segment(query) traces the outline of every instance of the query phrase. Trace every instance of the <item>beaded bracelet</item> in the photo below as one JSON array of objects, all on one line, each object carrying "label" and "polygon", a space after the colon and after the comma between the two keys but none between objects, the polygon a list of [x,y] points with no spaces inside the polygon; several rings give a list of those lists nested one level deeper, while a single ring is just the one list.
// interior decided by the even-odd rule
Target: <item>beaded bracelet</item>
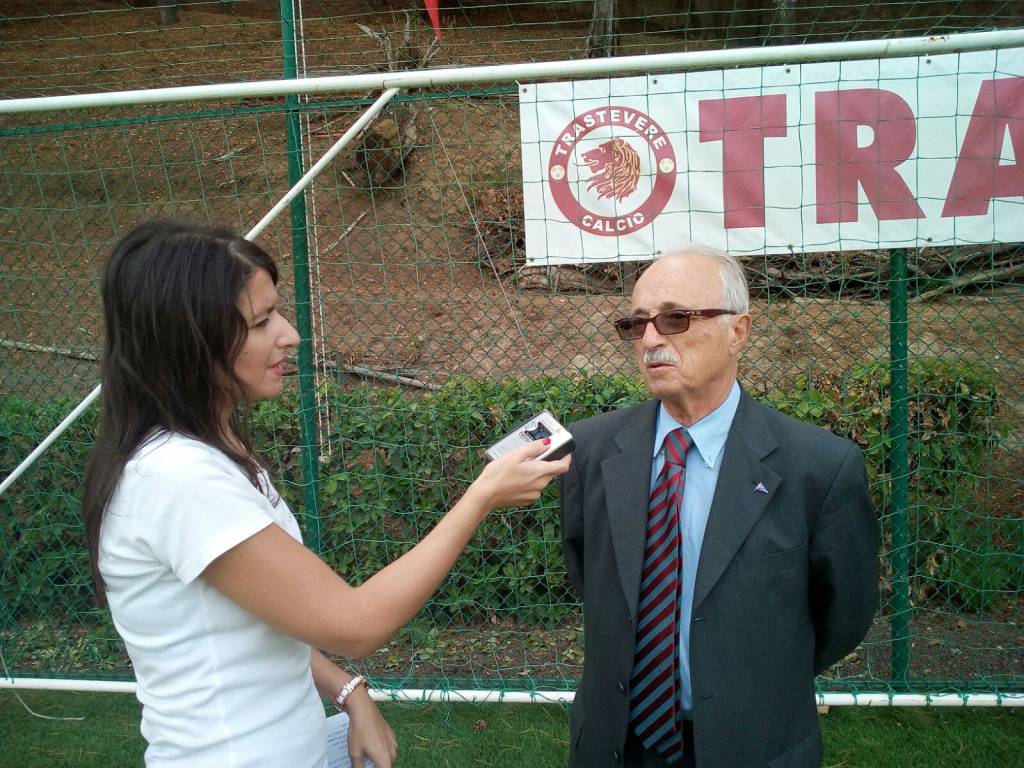
[{"label": "beaded bracelet", "polygon": [[339,710],[343,710],[346,702],[351,693],[360,685],[369,690],[369,685],[365,678],[360,675],[356,675],[349,680],[341,689],[333,701]]}]

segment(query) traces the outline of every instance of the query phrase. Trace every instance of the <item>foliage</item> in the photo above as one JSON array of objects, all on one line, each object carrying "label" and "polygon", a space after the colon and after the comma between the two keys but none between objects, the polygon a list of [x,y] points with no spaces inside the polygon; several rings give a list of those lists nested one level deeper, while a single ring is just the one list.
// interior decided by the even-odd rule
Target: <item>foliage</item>
[{"label": "foliage", "polygon": [[[397,388],[327,385],[322,392],[333,418],[321,448],[319,528],[324,560],[353,583],[363,581],[423,537],[483,467],[483,448],[542,408],[549,408],[566,423],[646,399],[643,383],[631,377],[582,373],[569,377],[540,377],[499,382],[454,378],[437,391],[424,393]],[[987,608],[1001,594],[1024,591],[1024,573],[1019,554],[1024,548],[1021,520],[997,518],[980,506],[979,479],[1007,426],[999,415],[995,372],[974,363],[930,359],[915,361],[910,368],[909,430],[911,566],[915,600],[954,599],[973,609]],[[87,612],[91,603],[87,563],[78,518],[78,498],[96,421],[93,415],[83,420],[44,455],[13,492],[0,497],[0,620]],[[500,511],[489,517],[428,608],[430,620],[460,623],[507,620],[548,625],[564,621],[577,604],[565,581],[558,528],[557,487],[553,487],[531,508]],[[890,384],[887,364],[857,364],[839,379],[799,380],[792,391],[768,395],[767,403],[857,441],[864,450],[876,502],[891,527]],[[303,461],[296,394],[292,391],[257,408],[251,418],[252,432],[279,490],[300,517],[305,515]],[[16,398],[0,398],[1,466],[14,467],[64,415],[67,404],[32,405]]]},{"label": "foliage", "polygon": [[[978,503],[986,459],[990,460],[999,441],[1008,435],[1008,422],[998,414],[997,372],[979,363],[938,358],[913,359],[908,369],[908,529],[910,534],[912,598],[921,604],[934,595],[980,610],[988,608],[999,595],[1024,590],[1020,552],[1024,551],[1024,520],[995,518]],[[826,425],[833,431],[857,442],[865,452],[868,472],[877,505],[890,524],[885,526],[887,553],[891,552],[892,498],[891,376],[888,361],[856,364],[840,378],[820,377],[812,386],[804,376],[792,392],[769,398],[776,407],[797,417]]]},{"label": "foliage", "polygon": [[[0,630],[18,616],[73,615],[91,609],[91,576],[79,514],[81,494],[89,452],[94,441],[96,422],[95,411],[90,411],[73,424],[0,499]],[[15,397],[0,398],[0,470],[5,475],[24,459],[76,404],[66,399],[42,405],[34,404]]]},{"label": "foliage", "polygon": [[[362,581],[421,539],[484,466],[483,449],[538,411],[548,407],[567,423],[645,398],[640,382],[621,376],[582,376],[548,377],[500,382],[454,378],[438,391],[422,395],[395,388],[362,387],[328,393],[335,420],[321,463],[321,531],[324,540],[347,543],[323,553],[325,560],[351,580]],[[567,591],[558,530],[557,487],[550,487],[535,507],[501,511],[489,517],[429,607],[433,618],[459,622],[500,619],[512,616],[529,623],[551,623],[564,615],[566,607],[576,601]]]}]

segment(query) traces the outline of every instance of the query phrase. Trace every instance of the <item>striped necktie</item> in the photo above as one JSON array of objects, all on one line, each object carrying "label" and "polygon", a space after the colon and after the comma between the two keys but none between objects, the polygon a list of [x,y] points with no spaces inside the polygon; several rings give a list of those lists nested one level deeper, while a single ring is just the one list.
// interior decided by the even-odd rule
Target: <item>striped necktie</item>
[{"label": "striped necktie", "polygon": [[678,722],[679,694],[678,683],[679,607],[681,597],[682,571],[680,513],[685,482],[685,461],[690,442],[685,430],[678,428],[667,435],[664,442],[665,462],[650,497],[646,540],[637,616],[637,629],[630,699],[630,720],[645,749],[656,749],[670,764],[681,760],[683,743]]}]

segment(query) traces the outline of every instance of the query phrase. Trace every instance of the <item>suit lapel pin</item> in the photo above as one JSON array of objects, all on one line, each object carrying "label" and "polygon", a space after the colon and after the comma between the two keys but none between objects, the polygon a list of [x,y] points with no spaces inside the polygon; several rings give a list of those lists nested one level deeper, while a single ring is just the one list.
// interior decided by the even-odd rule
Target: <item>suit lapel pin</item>
[{"label": "suit lapel pin", "polygon": [[765,485],[761,481],[755,486],[754,491],[762,493],[767,494],[768,490]]}]

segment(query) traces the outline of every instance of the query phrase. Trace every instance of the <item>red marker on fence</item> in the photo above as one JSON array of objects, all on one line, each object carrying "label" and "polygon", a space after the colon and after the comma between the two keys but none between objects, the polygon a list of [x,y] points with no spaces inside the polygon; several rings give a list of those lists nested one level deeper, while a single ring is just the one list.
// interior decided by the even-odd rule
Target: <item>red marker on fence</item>
[{"label": "red marker on fence", "polygon": [[435,36],[437,40],[440,40],[441,36],[439,10],[437,0],[424,0],[425,6],[435,31]]}]

